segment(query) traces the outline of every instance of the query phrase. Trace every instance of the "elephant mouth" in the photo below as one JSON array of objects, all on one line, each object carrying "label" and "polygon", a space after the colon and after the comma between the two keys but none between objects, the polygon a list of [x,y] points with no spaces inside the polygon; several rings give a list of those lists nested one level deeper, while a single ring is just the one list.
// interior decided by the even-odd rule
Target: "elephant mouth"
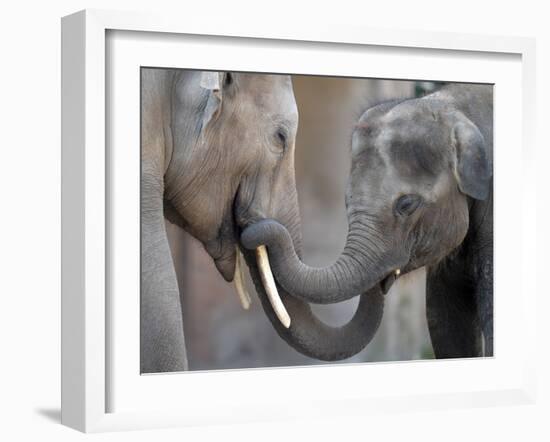
[{"label": "elephant mouth", "polygon": [[399,278],[401,274],[401,270],[400,269],[396,269],[390,273],[380,281],[380,287],[383,294],[385,295],[388,293],[392,286],[395,281]]}]

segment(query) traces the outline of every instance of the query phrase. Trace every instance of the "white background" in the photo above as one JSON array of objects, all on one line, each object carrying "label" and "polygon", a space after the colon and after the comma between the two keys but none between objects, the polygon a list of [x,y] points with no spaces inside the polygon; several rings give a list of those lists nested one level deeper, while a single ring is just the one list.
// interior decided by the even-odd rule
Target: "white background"
[{"label": "white background", "polygon": [[538,268],[533,270],[533,277],[539,276],[539,398],[536,405],[432,412],[415,412],[347,419],[238,426],[137,432],[87,436],[99,440],[148,440],[158,437],[168,440],[255,440],[297,439],[301,437],[323,440],[368,439],[468,440],[497,439],[547,440],[549,436],[550,392],[549,327],[545,319],[550,304],[542,291],[547,287],[543,278],[543,249],[548,246],[548,236],[541,226],[550,224],[543,202],[548,199],[548,174],[544,162],[549,157],[542,133],[550,121],[545,101],[549,99],[550,63],[550,37],[547,12],[543,10],[543,2],[524,0],[507,9],[504,3],[456,0],[445,5],[440,1],[347,2],[339,0],[335,9],[323,9],[318,2],[311,9],[295,1],[252,2],[248,5],[241,1],[175,2],[177,7],[165,1],[73,1],[54,2],[18,2],[3,7],[0,17],[2,68],[0,72],[1,145],[0,168],[1,215],[0,242],[0,294],[2,302],[0,317],[1,354],[0,359],[0,437],[5,440],[82,440],[85,436],[59,425],[60,279],[60,194],[60,16],[87,7],[166,11],[183,14],[233,15],[242,20],[280,20],[300,23],[313,20],[379,27],[536,36],[538,61],[539,195],[539,247]]},{"label": "white background", "polygon": [[[236,40],[229,44],[221,40],[179,37],[117,31],[109,35],[108,51],[111,62],[108,72],[111,95],[108,102],[109,111],[110,217],[110,290],[111,344],[109,412],[177,411],[191,421],[204,410],[213,419],[233,421],[238,410],[247,410],[251,421],[258,421],[283,407],[288,416],[291,407],[302,415],[323,408],[320,402],[333,399],[342,401],[337,412],[344,416],[358,405],[345,406],[343,399],[402,396],[398,408],[413,408],[415,401],[406,402],[407,397],[427,398],[432,393],[434,402],[446,393],[455,398],[462,393],[468,394],[468,403],[475,403],[471,391],[498,391],[522,387],[528,330],[517,330],[515,326],[523,320],[519,313],[523,308],[517,293],[529,289],[530,278],[514,278],[518,258],[522,253],[522,236],[510,237],[509,231],[520,231],[521,216],[510,216],[509,200],[522,201],[521,188],[517,186],[518,150],[521,140],[521,126],[515,124],[521,104],[522,81],[520,59],[515,56],[416,50],[381,49],[356,46],[342,51],[340,47],[294,43],[290,46]],[[213,373],[189,373],[177,376],[140,376],[137,364],[139,360],[139,206],[139,127],[140,123],[139,88],[139,66],[170,66],[289,72],[300,74],[341,75],[364,77],[416,78],[495,83],[495,183],[495,280],[495,289],[498,294],[495,309],[496,358],[485,360],[440,361],[431,365],[421,361],[398,364],[377,364],[284,370],[237,370]]]}]

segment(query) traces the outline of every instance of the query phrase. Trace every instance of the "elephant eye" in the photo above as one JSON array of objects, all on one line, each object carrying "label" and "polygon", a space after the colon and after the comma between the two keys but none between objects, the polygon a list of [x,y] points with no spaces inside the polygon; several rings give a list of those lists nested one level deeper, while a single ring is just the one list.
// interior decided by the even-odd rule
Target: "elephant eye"
[{"label": "elephant eye", "polygon": [[421,205],[422,201],[422,197],[418,195],[414,194],[407,194],[398,198],[394,206],[394,214],[401,216],[409,216]]},{"label": "elephant eye", "polygon": [[286,133],[283,129],[279,129],[276,133],[276,139],[283,149],[285,149],[287,145],[287,137]]}]

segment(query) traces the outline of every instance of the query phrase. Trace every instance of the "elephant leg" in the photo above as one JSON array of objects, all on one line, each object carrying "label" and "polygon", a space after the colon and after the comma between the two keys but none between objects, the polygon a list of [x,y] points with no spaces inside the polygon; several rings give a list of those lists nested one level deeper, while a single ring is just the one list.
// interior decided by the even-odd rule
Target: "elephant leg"
[{"label": "elephant leg", "polygon": [[479,282],[476,287],[475,292],[481,327],[483,332],[484,342],[484,356],[488,357],[493,356],[493,272],[492,257],[488,257],[487,259],[483,260],[478,273],[479,275]]},{"label": "elephant leg", "polygon": [[160,192],[153,192],[142,178],[141,222],[141,316],[140,329],[141,373],[147,373],[181,371],[188,369],[184,337],[182,309],[175,271],[167,237],[162,206],[162,196]]},{"label": "elephant leg", "polygon": [[477,310],[477,306],[474,291],[460,284],[453,283],[453,279],[441,274],[438,269],[428,271],[426,295],[426,308],[428,325],[433,348],[436,358],[450,358],[477,357],[482,355],[481,330]]}]

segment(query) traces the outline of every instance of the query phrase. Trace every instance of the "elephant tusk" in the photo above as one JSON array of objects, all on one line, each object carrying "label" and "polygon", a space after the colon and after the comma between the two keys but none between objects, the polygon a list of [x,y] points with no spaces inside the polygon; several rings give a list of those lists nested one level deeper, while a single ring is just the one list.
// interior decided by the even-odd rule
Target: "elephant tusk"
[{"label": "elephant tusk", "polygon": [[286,328],[290,327],[291,320],[285,307],[278,293],[270,266],[266,247],[262,245],[256,248],[256,257],[257,263],[260,273],[261,279],[268,296],[268,298],[273,308],[275,313],[282,324]]},{"label": "elephant tusk", "polygon": [[242,255],[238,247],[236,249],[236,261],[234,279],[235,287],[241,304],[244,310],[248,310],[251,304],[251,298],[245,286],[243,259]]},{"label": "elephant tusk", "polygon": [[401,272],[400,269],[396,269],[395,272],[395,276],[399,276]]}]

